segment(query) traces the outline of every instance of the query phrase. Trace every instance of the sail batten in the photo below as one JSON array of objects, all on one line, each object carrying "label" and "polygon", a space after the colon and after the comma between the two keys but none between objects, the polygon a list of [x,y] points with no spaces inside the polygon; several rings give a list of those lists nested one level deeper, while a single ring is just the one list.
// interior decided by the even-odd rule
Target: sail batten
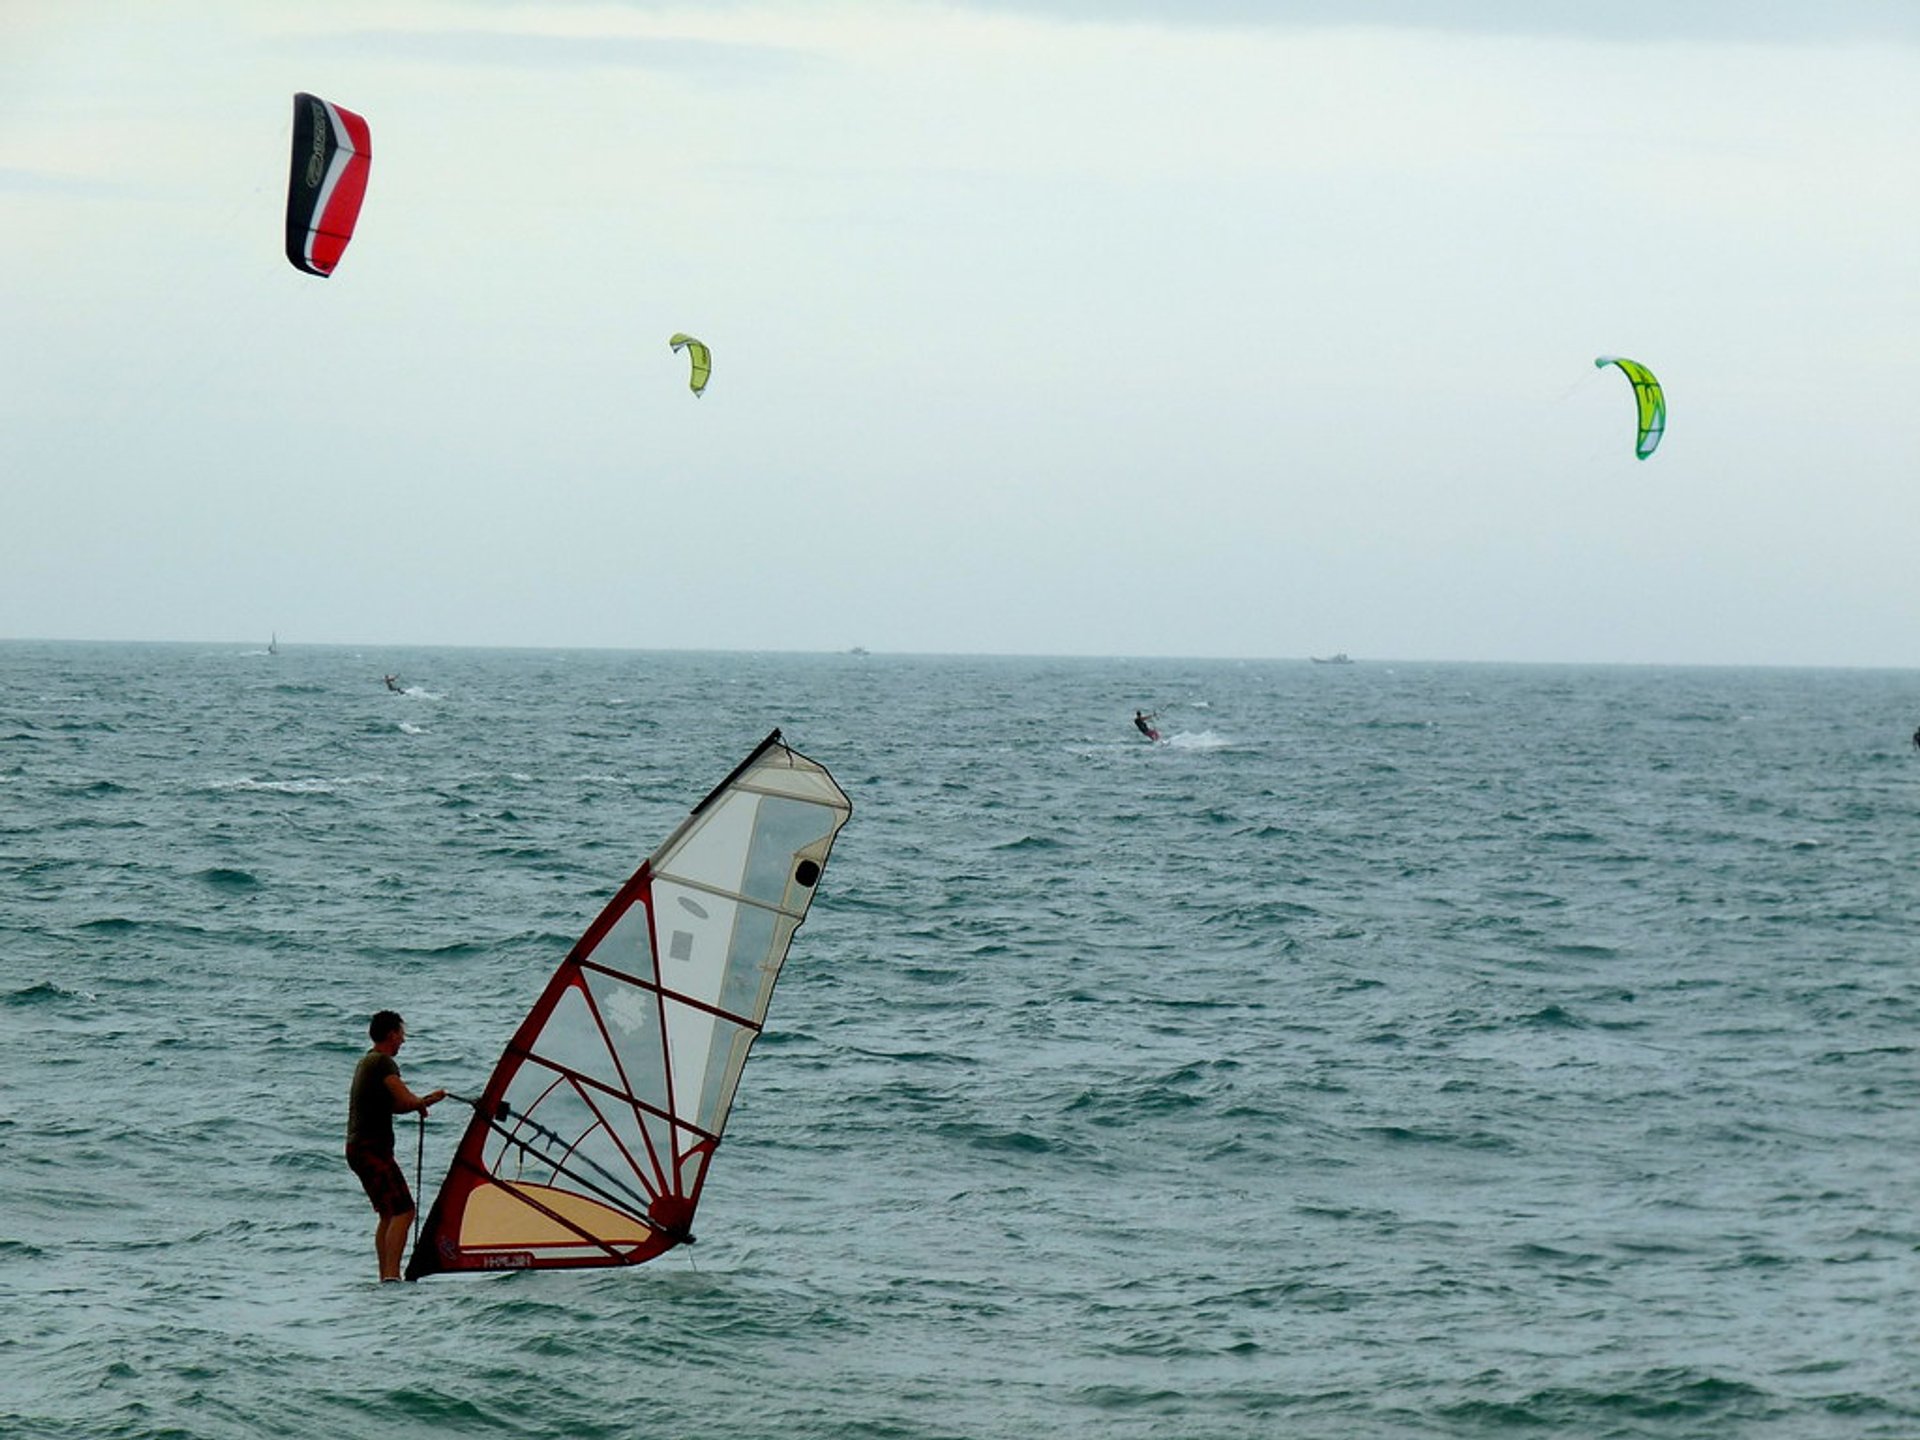
[{"label": "sail batten", "polygon": [[[533,1195],[530,1187],[524,1187],[515,1182],[495,1177],[491,1182],[494,1188],[577,1237],[579,1242],[604,1252],[609,1264],[629,1263],[615,1247],[616,1243],[593,1232]],[[510,1247],[479,1247],[475,1253],[495,1261],[500,1254],[511,1253]],[[476,1268],[490,1269],[507,1268],[497,1263],[484,1263]],[[479,1203],[484,1205],[489,1202],[484,1198]],[[649,1223],[641,1219],[642,1226]]]},{"label": "sail batten", "polygon": [[691,1222],[753,1042],[762,1033],[774,985],[851,805],[825,768],[786,746],[777,729],[699,803],[616,893],[561,962],[504,1049],[461,1139],[408,1267],[409,1278],[447,1271],[638,1264],[692,1240]]},{"label": "sail batten", "polygon": [[785,908],[778,903],[735,894],[718,888],[693,882],[676,876],[675,883],[680,887],[697,893],[702,892],[732,899],[738,903],[796,919],[804,918],[805,908],[794,910]]},{"label": "sail batten", "polygon": [[635,1109],[651,1115],[663,1121],[674,1123],[704,1138],[717,1142],[719,1136],[706,1133],[683,1118],[676,1119],[668,1109],[656,1107],[582,1073],[565,1069],[539,1056],[523,1055],[524,1059],[553,1071],[562,1080],[571,1082],[585,1089],[591,1089],[607,1096],[623,1100]]},{"label": "sail batten", "polygon": [[[571,1151],[557,1158],[546,1155],[523,1141],[514,1138],[513,1143],[523,1153],[543,1162],[552,1173],[570,1180],[575,1186],[617,1207],[637,1203],[644,1208],[658,1198],[658,1192],[652,1191],[638,1170],[634,1173],[647,1193],[634,1191],[602,1167],[595,1165],[607,1185],[579,1173],[570,1163]],[[489,1178],[511,1191],[515,1188],[514,1182],[495,1173]],[[634,1217],[651,1226],[643,1214]]]},{"label": "sail batten", "polygon": [[708,1004],[697,997],[673,990],[645,979],[586,960],[579,962],[583,970],[589,970],[615,978],[639,988],[703,1011],[736,1025],[758,1032],[762,1027],[761,1023],[748,1016],[729,1011],[720,1006]]}]

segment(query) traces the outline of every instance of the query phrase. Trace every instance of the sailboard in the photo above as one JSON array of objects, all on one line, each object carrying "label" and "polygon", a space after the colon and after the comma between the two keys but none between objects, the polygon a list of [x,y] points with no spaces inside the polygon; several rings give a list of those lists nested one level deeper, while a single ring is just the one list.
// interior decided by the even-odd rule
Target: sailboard
[{"label": "sailboard", "polygon": [[409,1262],[407,1279],[443,1272],[633,1265],[694,1240],[691,1223],[751,1046],[762,1029],[774,986],[796,930],[804,920],[836,835],[851,815],[851,803],[824,767],[787,747],[777,728],[700,803],[616,894],[561,963],[508,1045],[475,1106]]}]

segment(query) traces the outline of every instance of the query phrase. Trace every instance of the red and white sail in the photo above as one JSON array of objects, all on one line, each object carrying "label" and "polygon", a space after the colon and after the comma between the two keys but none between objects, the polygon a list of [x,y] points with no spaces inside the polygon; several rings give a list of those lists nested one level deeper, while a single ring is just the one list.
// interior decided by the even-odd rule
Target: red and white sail
[{"label": "red and white sail", "polygon": [[691,1221],[751,1045],[759,1033],[792,937],[805,917],[835,837],[851,814],[850,802],[823,767],[786,747],[777,729],[705,799],[616,895],[561,964],[508,1046],[479,1100],[410,1261],[408,1279],[446,1271],[636,1264],[692,1239]]}]

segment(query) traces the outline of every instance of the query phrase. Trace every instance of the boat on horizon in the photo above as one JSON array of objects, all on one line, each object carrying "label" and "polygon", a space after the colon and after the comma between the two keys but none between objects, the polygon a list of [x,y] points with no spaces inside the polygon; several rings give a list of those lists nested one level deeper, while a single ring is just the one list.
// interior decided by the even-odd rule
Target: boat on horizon
[{"label": "boat on horizon", "polygon": [[1310,660],[1316,664],[1346,665],[1354,663],[1350,656],[1345,652],[1338,652],[1330,656],[1309,656]]}]

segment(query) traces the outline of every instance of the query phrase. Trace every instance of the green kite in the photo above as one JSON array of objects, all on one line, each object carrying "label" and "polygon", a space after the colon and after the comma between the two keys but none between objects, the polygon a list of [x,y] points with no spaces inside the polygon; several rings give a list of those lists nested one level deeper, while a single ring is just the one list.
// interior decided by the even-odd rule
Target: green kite
[{"label": "green kite", "polygon": [[702,394],[711,374],[711,354],[707,345],[692,336],[682,333],[675,333],[670,340],[670,345],[676,353],[684,348],[688,351],[691,364],[690,388],[697,397]]},{"label": "green kite", "polygon": [[1600,356],[1594,362],[1599,369],[1614,364],[1626,374],[1634,387],[1638,416],[1638,429],[1635,452],[1638,459],[1644,460],[1650,457],[1661,441],[1666,423],[1666,406],[1663,390],[1658,380],[1648,368],[1633,360],[1611,356]]}]

